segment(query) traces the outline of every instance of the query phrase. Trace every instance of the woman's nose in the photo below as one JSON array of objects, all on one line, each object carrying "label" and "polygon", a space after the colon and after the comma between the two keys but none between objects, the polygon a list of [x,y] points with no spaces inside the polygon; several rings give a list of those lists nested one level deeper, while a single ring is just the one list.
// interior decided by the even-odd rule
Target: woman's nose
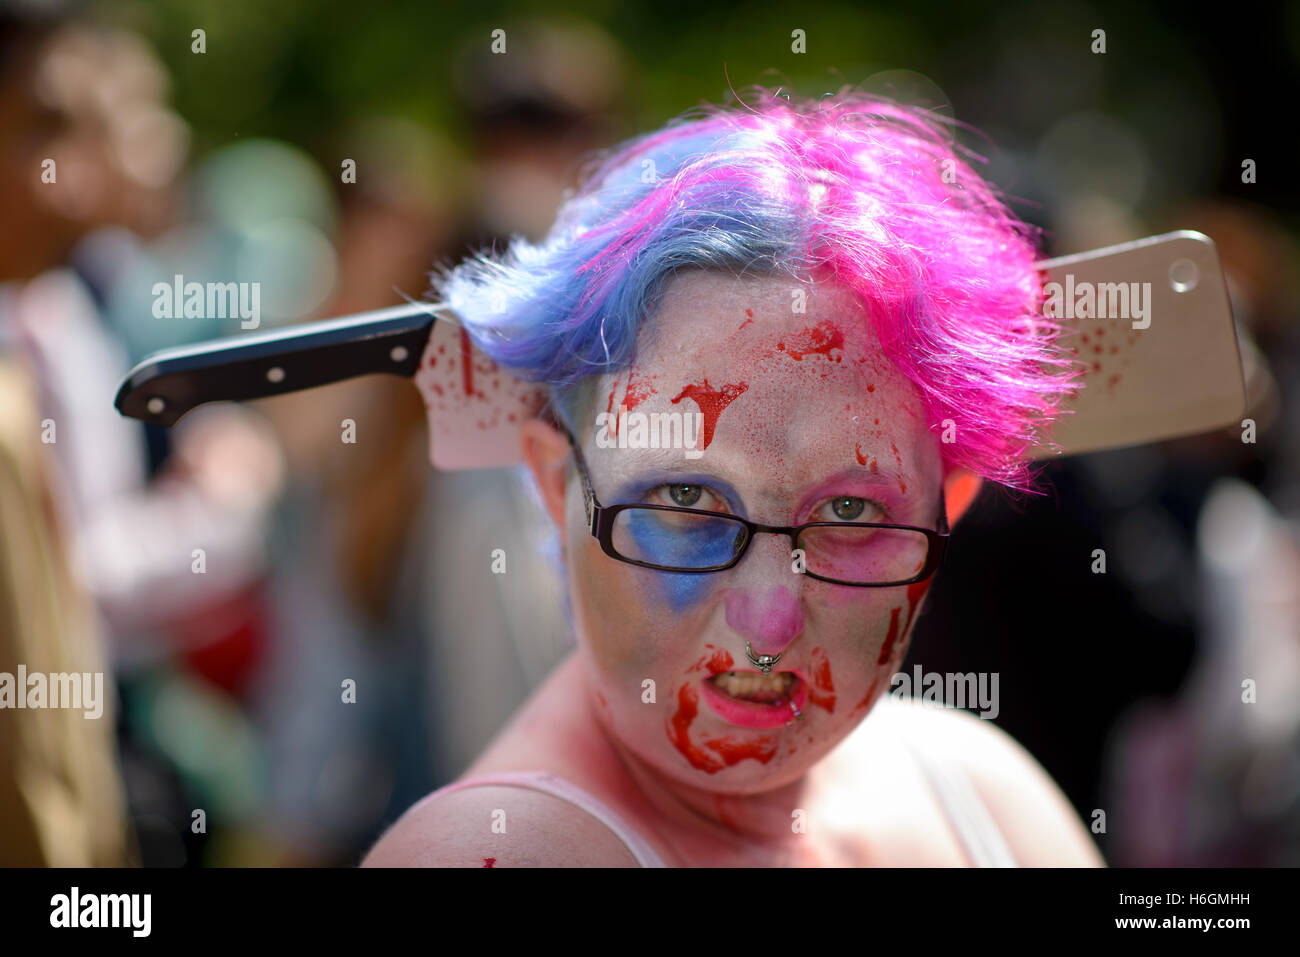
[{"label": "woman's nose", "polygon": [[776,655],[784,651],[802,632],[804,622],[802,609],[795,594],[788,587],[776,586],[763,589],[736,588],[729,591],[725,599],[726,623],[735,631],[751,643],[755,655]]}]

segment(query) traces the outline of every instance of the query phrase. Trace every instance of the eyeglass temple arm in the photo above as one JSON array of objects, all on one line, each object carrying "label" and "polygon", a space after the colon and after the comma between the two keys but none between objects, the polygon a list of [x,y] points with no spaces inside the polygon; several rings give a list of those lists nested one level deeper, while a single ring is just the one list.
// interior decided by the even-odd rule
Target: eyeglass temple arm
[{"label": "eyeglass temple arm", "polygon": [[582,482],[584,504],[587,523],[594,534],[594,529],[596,502],[594,493],[584,458],[578,445],[570,431],[564,424],[557,421],[556,425],[569,441],[575,461],[575,465]]}]

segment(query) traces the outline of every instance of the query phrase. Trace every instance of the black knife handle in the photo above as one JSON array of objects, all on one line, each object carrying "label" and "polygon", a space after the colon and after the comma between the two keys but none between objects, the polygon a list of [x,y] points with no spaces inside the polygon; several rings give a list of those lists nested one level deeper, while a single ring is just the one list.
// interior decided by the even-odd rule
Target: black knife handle
[{"label": "black knife handle", "polygon": [[194,407],[207,402],[248,400],[297,391],[372,373],[414,376],[436,319],[431,305],[407,305],[274,331],[213,341],[151,354],[130,370],[119,390],[114,404],[121,414],[155,425],[171,426]]}]

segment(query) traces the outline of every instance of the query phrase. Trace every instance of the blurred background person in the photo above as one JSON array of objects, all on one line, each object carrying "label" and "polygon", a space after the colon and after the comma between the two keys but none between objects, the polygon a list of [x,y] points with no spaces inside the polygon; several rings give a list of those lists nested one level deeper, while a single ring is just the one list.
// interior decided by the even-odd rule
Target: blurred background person
[{"label": "blurred background person", "polygon": [[[243,411],[229,410],[197,420],[168,443],[156,443],[152,460],[144,429],[113,412],[110,399],[127,367],[127,352],[111,322],[107,300],[112,285],[140,257],[140,240],[165,228],[175,214],[176,184],[188,142],[185,124],[166,107],[167,79],[161,65],[138,35],[81,21],[70,7],[10,7],[4,8],[0,122],[5,130],[4,174],[13,184],[0,236],[0,338],[8,371],[11,507],[2,540],[10,575],[5,606],[6,663],[25,663],[29,670],[108,672],[106,716],[94,722],[68,712],[5,711],[5,788],[18,790],[2,826],[15,850],[4,862],[121,863],[138,854],[127,839],[119,764],[126,773],[131,815],[147,859],[150,812],[135,803],[164,792],[176,833],[188,832],[191,802],[174,791],[166,771],[136,749],[130,709],[120,707],[114,678],[128,675],[143,661],[201,653],[247,628],[247,607],[214,626],[209,616],[220,603],[239,605],[258,569],[260,514],[276,482],[275,448]],[[192,548],[198,543],[235,573],[202,578],[191,569]],[[121,755],[114,754],[114,723],[122,719]],[[40,611],[58,605],[67,616]],[[96,840],[77,840],[94,827]]]}]

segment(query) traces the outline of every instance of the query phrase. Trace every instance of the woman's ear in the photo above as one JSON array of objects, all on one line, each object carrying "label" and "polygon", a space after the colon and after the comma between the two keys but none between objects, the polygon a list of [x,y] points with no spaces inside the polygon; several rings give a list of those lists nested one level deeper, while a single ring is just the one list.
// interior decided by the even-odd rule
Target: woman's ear
[{"label": "woman's ear", "polygon": [[967,469],[957,467],[950,470],[944,480],[944,491],[949,527],[954,526],[976,498],[982,486],[983,478]]},{"label": "woman's ear", "polygon": [[523,457],[535,478],[547,511],[559,530],[563,531],[564,526],[567,462],[571,449],[567,437],[553,425],[540,419],[532,419],[525,423],[521,431],[521,445]]}]

